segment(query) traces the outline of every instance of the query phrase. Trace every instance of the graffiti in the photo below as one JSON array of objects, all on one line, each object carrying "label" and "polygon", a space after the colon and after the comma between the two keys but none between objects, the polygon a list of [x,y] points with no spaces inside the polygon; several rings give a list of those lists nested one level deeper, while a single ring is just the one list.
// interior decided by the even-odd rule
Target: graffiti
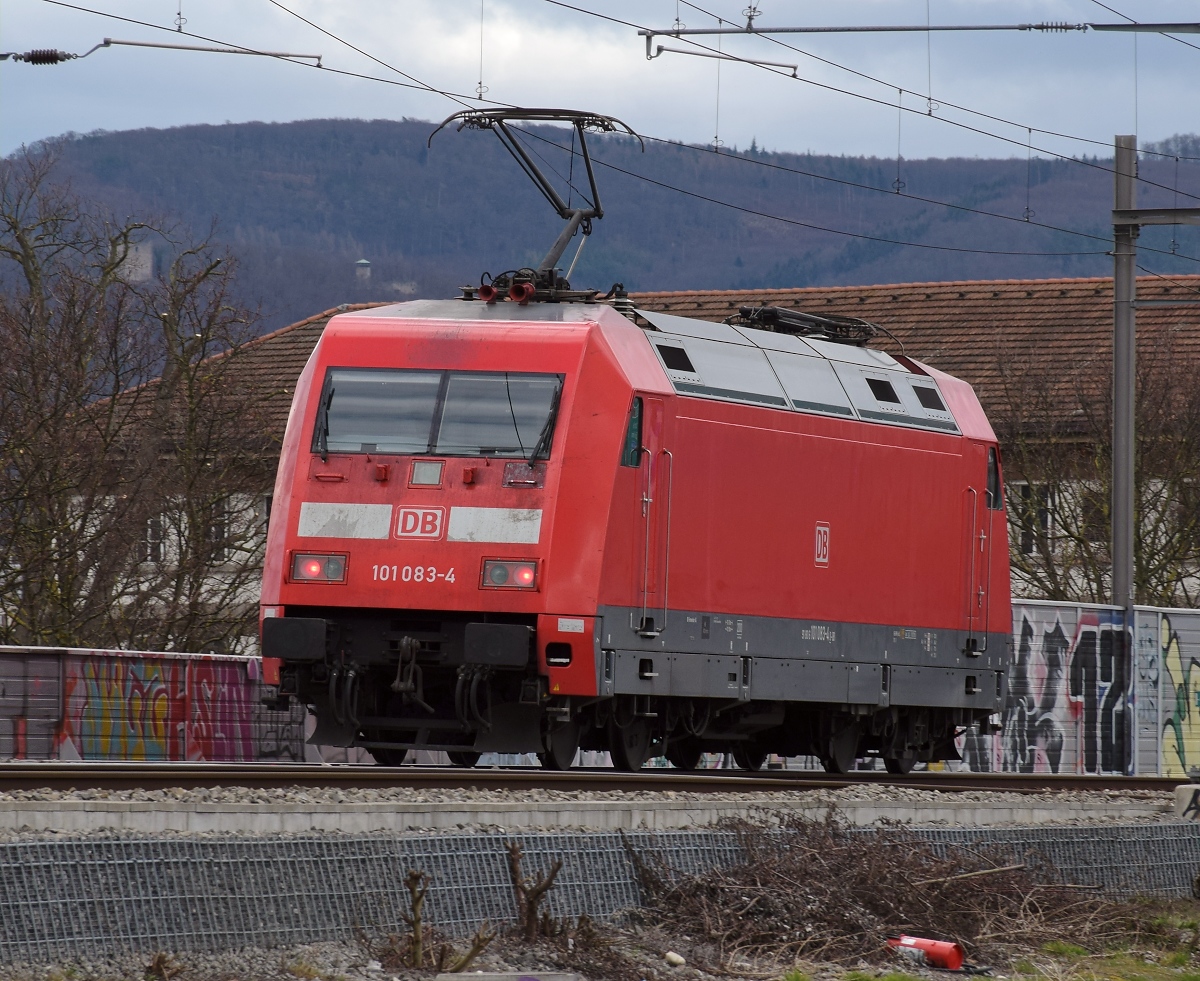
[{"label": "graffiti", "polygon": [[1119,623],[1099,624],[1099,615],[1087,614],[1082,617],[1071,662],[1069,696],[1075,713],[1082,723],[1082,773],[1127,773],[1126,707],[1128,666],[1126,634]]},{"label": "graffiti", "polygon": [[177,735],[184,719],[182,664],[107,657],[68,658],[65,682],[66,706],[64,736],[70,735],[80,758],[86,760],[119,759],[146,760],[168,760],[178,758]]},{"label": "graffiti", "polygon": [[1196,821],[1200,820],[1200,787],[1192,792],[1189,802],[1181,814],[1181,819]]},{"label": "graffiti", "polygon": [[1186,776],[1189,768],[1200,766],[1200,673],[1194,670],[1200,663],[1195,653],[1185,653],[1185,644],[1180,630],[1174,625],[1171,617],[1165,614],[1161,617],[1159,629],[1159,646],[1162,668],[1162,703],[1164,714],[1163,724],[1162,773],[1166,776]]},{"label": "graffiti", "polygon": [[962,742],[964,765],[974,771],[995,770],[1020,773],[1128,773],[1132,766],[1130,723],[1134,701],[1130,686],[1130,660],[1121,611],[1017,605],[1015,609],[1014,651],[1007,678],[1007,693],[999,722],[999,730],[992,738],[973,733]]},{"label": "graffiti", "polygon": [[1061,722],[1056,712],[1064,671],[1065,655],[1068,647],[1061,623],[1056,620],[1053,629],[1046,633],[1038,652],[1034,651],[1035,630],[1030,620],[1023,616],[1015,660],[1010,667],[1008,693],[1002,721],[1002,770],[1022,773],[1047,772],[1057,773],[1060,769],[1064,737]]},{"label": "graffiti", "polygon": [[287,712],[268,710],[260,703],[255,706],[255,722],[258,735],[257,746],[257,759],[281,762],[305,762],[305,752],[307,709],[295,702]]},{"label": "graffiti", "polygon": [[1139,611],[1136,616],[1136,646],[1135,709],[1136,731],[1135,736],[1137,752],[1136,769],[1137,773],[1158,773],[1161,769],[1159,763],[1162,740],[1160,725],[1160,706],[1164,703],[1159,693],[1162,682],[1162,647],[1160,639],[1160,618],[1158,614]]},{"label": "graffiti", "polygon": [[55,652],[53,687],[29,666],[35,663],[23,652],[4,650],[0,652],[0,677],[14,677],[5,689],[16,691],[16,680],[22,684],[22,698],[0,699],[0,757],[159,761],[234,761],[303,759],[303,706],[282,712],[268,710],[260,703],[261,685],[256,660],[187,655],[150,655],[108,651]]},{"label": "graffiti", "polygon": [[206,660],[190,662],[191,715],[189,721],[187,755],[188,760],[210,760],[243,761],[256,759],[252,721],[258,694],[257,687],[249,684],[244,667],[240,663]]}]

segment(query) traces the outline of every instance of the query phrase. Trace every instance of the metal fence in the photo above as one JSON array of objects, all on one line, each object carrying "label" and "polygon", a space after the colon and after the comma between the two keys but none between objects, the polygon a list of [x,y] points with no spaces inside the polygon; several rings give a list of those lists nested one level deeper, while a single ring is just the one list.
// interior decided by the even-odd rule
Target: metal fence
[{"label": "metal fence", "polygon": [[[632,852],[682,874],[736,862],[741,854],[735,834],[727,830],[665,833],[593,834],[314,835],[265,838],[197,837],[39,841],[0,843],[0,962],[42,962],[126,952],[195,952],[352,939],[361,931],[376,937],[401,931],[408,898],[402,881],[410,868],[432,876],[425,912],[428,923],[451,936],[469,933],[486,917],[494,924],[510,922],[515,911],[505,845],[513,840],[522,846],[526,874],[547,870],[557,857],[565,863],[547,904],[552,915],[609,919],[643,902]],[[1187,896],[1200,863],[1200,825],[1173,824],[1149,826],[914,830],[940,851],[952,847],[1008,851],[1024,861],[1044,856],[1068,882],[1101,886],[1115,895]],[[860,829],[866,848],[876,831]]]}]

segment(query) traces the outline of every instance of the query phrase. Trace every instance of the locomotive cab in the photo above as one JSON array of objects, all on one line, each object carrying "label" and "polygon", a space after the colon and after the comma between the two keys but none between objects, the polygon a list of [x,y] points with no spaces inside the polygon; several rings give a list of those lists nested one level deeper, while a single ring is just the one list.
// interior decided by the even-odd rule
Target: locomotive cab
[{"label": "locomotive cab", "polygon": [[313,742],[367,747],[382,762],[399,762],[413,747],[447,751],[457,762],[472,763],[482,752],[541,753],[547,765],[570,765],[580,741],[569,697],[596,693],[597,605],[606,506],[627,431],[630,383],[597,319],[615,320],[626,333],[633,325],[607,307],[417,303],[333,318],[297,387],[276,493],[278,521],[271,529],[262,626],[263,653],[278,670],[279,694],[311,705],[319,723]]}]

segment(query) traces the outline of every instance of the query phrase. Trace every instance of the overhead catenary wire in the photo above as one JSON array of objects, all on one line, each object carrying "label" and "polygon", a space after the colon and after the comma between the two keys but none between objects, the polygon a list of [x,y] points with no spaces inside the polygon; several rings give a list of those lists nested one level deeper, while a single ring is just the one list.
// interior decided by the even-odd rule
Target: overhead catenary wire
[{"label": "overhead catenary wire", "polygon": [[482,100],[483,97],[489,89],[484,83],[483,79],[484,63],[484,49],[485,35],[484,24],[485,0],[480,0],[480,33],[479,56],[479,77],[476,89],[477,97]]},{"label": "overhead catenary wire", "polygon": [[1152,277],[1162,280],[1179,289],[1200,295],[1200,288],[1185,283],[1181,283],[1173,279],[1168,276],[1147,268],[1139,264],[1135,267],[1142,272]]},{"label": "overhead catenary wire", "polygon": [[[945,107],[1023,130],[1027,129],[1043,135],[1112,149],[1108,142],[1039,127],[1032,126],[979,110],[941,99],[937,104],[939,108]],[[895,84],[867,73],[805,50],[772,35],[755,33],[755,35],[774,44],[828,66],[890,89],[898,88]],[[687,6],[700,13],[717,19],[718,15],[688,0],[680,0]],[[1158,156],[1172,156],[1172,154],[1149,150],[1140,150],[1144,154]],[[1038,147],[1039,152],[1044,152],[1067,159],[1075,159]],[[974,130],[999,139],[1006,139],[995,134],[990,134],[980,130]],[[1184,159],[1200,161],[1199,157],[1184,157]],[[943,119],[944,122],[959,125],[952,120]],[[1105,7],[1119,16],[1126,16]],[[822,83],[810,82],[810,84],[821,85]],[[931,98],[931,94],[927,94],[927,98]]]},{"label": "overhead catenary wire", "polygon": [[[821,232],[885,244],[946,252],[972,254],[1033,256],[1066,256],[1107,255],[1109,250],[1095,251],[1032,251],[975,249],[899,240],[824,226],[740,205],[664,182],[605,161],[593,153],[591,158],[595,164],[663,189],[743,213]],[[520,127],[512,128],[532,138],[551,144],[559,149],[564,149],[561,145]]]},{"label": "overhead catenary wire", "polygon": [[[1046,230],[1089,239],[1099,242],[1111,243],[1111,236],[1103,236],[1047,223],[1020,217],[927,197],[905,191],[903,182],[898,190],[893,182],[892,189],[818,173],[740,154],[721,154],[723,160],[736,160],[748,165],[789,173],[839,185],[881,194],[895,195],[912,201],[975,215],[1028,225]],[[707,147],[641,134],[645,140],[695,152],[705,153],[710,152]],[[1158,250],[1140,243],[1139,248],[1150,253],[1169,254],[1162,250]]]},{"label": "overhead catenary wire", "polygon": [[[475,99],[468,95],[440,89],[397,69],[378,59],[372,58],[376,62],[397,72],[413,81],[401,82],[372,75],[324,66],[319,69],[326,72],[439,95],[461,104],[461,99],[469,99],[486,102],[500,107],[513,108],[510,104],[491,99]],[[796,219],[778,218],[786,223],[808,227],[833,234],[842,235],[893,244],[945,251],[985,254],[1046,255],[1088,255],[1105,253],[1081,252],[999,252],[995,250],[979,250],[963,249],[946,246],[935,246],[924,243],[908,243],[857,233],[802,222]],[[883,191],[884,189],[818,174],[808,172],[738,155],[723,155],[727,159],[736,159],[759,166],[763,166],[872,191]],[[61,0],[43,0],[43,2],[106,18],[159,30],[175,31],[160,25],[89,8]],[[901,196],[937,206],[956,209],[1007,220],[1019,220],[1009,216],[914,195],[901,193]],[[669,185],[630,171],[622,171],[626,175],[672,190],[706,200],[716,204],[754,213],[753,209],[748,209]],[[1070,229],[1066,229],[1039,222],[1029,222],[1034,226],[1106,242],[1111,240]],[[570,5],[557,0],[545,0],[555,5],[565,7],[628,26],[636,27],[637,25]],[[668,139],[648,137],[654,142],[684,147],[697,152],[715,152],[710,148],[693,146]],[[217,44],[228,44],[217,39],[191,32],[181,31],[187,36]],[[288,63],[313,68],[319,67],[303,62],[289,61]],[[1164,251],[1142,246],[1143,250],[1151,253],[1158,252],[1169,254]],[[230,43],[230,47],[248,51],[253,49]],[[1178,257],[1192,261],[1200,261],[1190,256],[1178,255]],[[604,163],[609,169],[622,170],[614,165]],[[764,217],[772,218],[780,217],[762,213]],[[1074,158],[1064,157],[1064,160],[1070,161]],[[1109,170],[1101,166],[1100,170]],[[696,7],[689,2],[688,6]]]},{"label": "overhead catenary wire", "polygon": [[[442,95],[462,105],[464,100],[482,102],[500,107],[513,107],[511,103],[438,88],[419,80],[405,83],[353,71],[325,66],[322,69],[334,74]],[[1044,135],[1100,146],[1109,147],[1105,142],[1037,127],[1027,127],[1023,124],[959,105],[943,101],[944,106],[1022,129],[1029,128]],[[89,8],[59,0],[41,0],[46,3],[106,18],[147,27],[157,30],[171,30],[160,25]],[[890,88],[895,86],[867,74],[813,54],[766,35],[761,35],[775,43],[820,62]],[[558,0],[542,0],[544,2],[613,23],[641,30],[642,25],[604,14]],[[811,85],[870,102],[886,105],[890,103],[859,93],[807,79],[801,78],[794,71],[790,76]],[[1024,146],[1022,142],[943,117],[934,116],[947,124],[1015,145]],[[1075,162],[1113,173],[1112,169],[1045,148],[1037,147],[1038,151],[1062,160]],[[717,17],[697,5],[686,0],[679,0],[696,11]],[[1147,150],[1141,150],[1145,154],[1172,158],[1175,154]],[[415,78],[377,59],[374,59],[380,64],[410,79]],[[221,43],[215,40],[193,32],[181,32],[198,39]],[[1164,187],[1139,176],[1139,181],[1158,187]],[[1200,160],[1200,157],[1182,155],[1181,160]],[[1190,195],[1185,192],[1185,196],[1200,199],[1198,195]],[[755,64],[754,60],[747,60],[747,64]]]},{"label": "overhead catenary wire", "polygon": [[[383,62],[377,62],[407,78],[414,80],[405,82],[323,65],[319,66],[284,58],[280,60],[286,63],[319,70],[329,73],[443,96],[450,100],[465,105],[461,100],[481,101],[503,107],[510,107],[509,104],[489,99],[480,100],[471,95],[438,88],[389,66]],[[41,0],[41,2],[121,22],[172,33],[177,33],[214,44],[222,44],[248,52],[255,52],[254,48],[235,44],[189,31],[181,31],[158,24],[90,8],[60,0]]]},{"label": "overhead catenary wire", "polygon": [[[369,53],[347,40],[322,27],[276,0],[266,0],[272,5],[304,23],[326,36],[353,50],[369,60],[413,82],[419,83],[440,94],[457,102],[465,108],[470,108],[469,104],[457,96],[450,94],[443,90],[437,90],[408,73]],[[481,79],[480,84],[482,88],[482,45],[481,48]]]},{"label": "overhead catenary wire", "polygon": [[[750,165],[814,179],[861,190],[884,194],[894,194],[909,200],[980,216],[1018,223],[1111,245],[1111,237],[1031,220],[1034,215],[1017,217],[904,192],[904,181],[893,182],[891,191],[885,188],[822,174],[739,154],[720,153],[710,145],[686,144],[677,141],[645,134],[638,134],[646,141],[688,151],[720,156],[722,160],[735,160]],[[571,172],[565,177],[553,163],[533,146],[528,146],[528,150],[573,191],[577,192]],[[514,127],[514,131],[561,150],[567,149],[555,141],[528,130]],[[1149,253],[1170,254],[1162,250],[1142,245],[1142,250]],[[1189,256],[1178,256],[1195,262],[1200,260]],[[1102,254],[1082,251],[1081,255]],[[630,176],[642,177],[629,171]]]},{"label": "overhead catenary wire", "polygon": [[[746,164],[808,177],[858,189],[889,195],[895,194],[914,201],[1039,228],[1086,239],[1111,246],[1113,238],[1013,216],[960,205],[898,191],[806,171],[739,154],[720,153],[721,159],[740,161]],[[697,194],[604,162],[603,166],[647,182],[733,208],[795,224],[806,224],[800,221],[759,212],[706,196]],[[1107,255],[1112,250],[1068,252],[1028,252],[961,249],[956,247],[940,246],[941,251],[1015,255]],[[638,134],[646,141],[699,153],[717,154],[710,146],[695,145],[643,134]],[[837,234],[922,248],[935,248],[923,243],[909,243],[880,239],[869,235],[809,224],[805,226]],[[1142,245],[1138,249],[1151,254],[1172,255],[1189,261],[1200,262],[1200,258]],[[517,128],[519,132],[561,150],[565,149],[562,145],[531,131]],[[563,176],[542,154],[536,154],[562,180]],[[594,162],[602,162],[593,154]]]},{"label": "overhead catenary wire", "polygon": [[[745,63],[781,78],[788,78],[811,86],[882,106],[893,107],[889,101],[852,90],[777,70],[769,66],[756,64],[752,60]],[[1026,141],[1006,136],[937,114],[927,117],[954,127],[999,141],[1017,147],[1026,148]],[[563,0],[542,0],[542,2],[606,21],[636,29],[642,29],[642,25],[578,6]],[[1078,158],[1043,147],[1034,147],[1040,153],[1111,174],[1115,173],[1115,169],[1096,162]],[[1033,126],[1033,131],[1103,146],[1108,146],[1100,141],[1050,132]],[[1148,186],[1171,190],[1166,186],[1139,176],[1138,181]],[[989,117],[1020,129],[1026,129],[1026,125],[994,117]],[[710,51],[715,50],[684,36],[681,40]],[[905,106],[903,111],[926,117],[926,112]],[[1200,195],[1183,192],[1187,196],[1200,201]],[[789,45],[784,45],[802,54],[809,53]],[[877,84],[888,84],[872,78]],[[694,9],[702,10],[689,2]],[[987,116],[983,112],[976,115]],[[837,63],[827,62],[838,67]],[[953,105],[944,102],[943,106]],[[898,88],[894,84],[889,88]],[[963,111],[976,112],[968,109]]]},{"label": "overhead catenary wire", "polygon": [[593,160],[599,165],[664,189],[713,204],[755,216],[831,234],[885,244],[953,253],[1041,257],[1064,256],[1108,255],[1109,251],[1043,251],[974,249],[890,239],[878,236],[827,227],[738,205],[669,184],[606,162],[593,155]]}]

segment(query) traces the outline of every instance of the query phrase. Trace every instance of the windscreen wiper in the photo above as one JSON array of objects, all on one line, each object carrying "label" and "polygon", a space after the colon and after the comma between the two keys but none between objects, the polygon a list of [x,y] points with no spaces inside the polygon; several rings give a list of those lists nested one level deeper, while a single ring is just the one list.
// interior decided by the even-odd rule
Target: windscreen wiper
[{"label": "windscreen wiper", "polygon": [[328,450],[329,422],[329,411],[335,390],[332,386],[322,401],[318,433],[318,446],[323,462],[327,462]]},{"label": "windscreen wiper", "polygon": [[548,458],[550,444],[556,421],[562,390],[561,382],[555,391],[546,421],[533,448],[529,461],[529,466],[533,465],[539,455],[544,452]]}]

